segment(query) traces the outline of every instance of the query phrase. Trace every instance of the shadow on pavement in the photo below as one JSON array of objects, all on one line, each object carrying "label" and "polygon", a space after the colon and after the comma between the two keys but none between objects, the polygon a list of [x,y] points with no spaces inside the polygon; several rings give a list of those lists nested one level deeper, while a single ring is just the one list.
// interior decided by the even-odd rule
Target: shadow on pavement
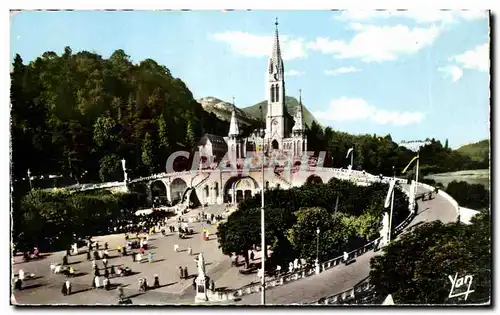
[{"label": "shadow on pavement", "polygon": [[73,291],[72,294],[78,294],[76,293],[86,292],[92,290],[92,288],[85,288],[87,289],[82,289],[77,291]]},{"label": "shadow on pavement", "polygon": [[24,286],[23,286],[22,290],[32,289],[41,287],[47,285],[45,284],[37,283],[39,284],[35,284]]}]

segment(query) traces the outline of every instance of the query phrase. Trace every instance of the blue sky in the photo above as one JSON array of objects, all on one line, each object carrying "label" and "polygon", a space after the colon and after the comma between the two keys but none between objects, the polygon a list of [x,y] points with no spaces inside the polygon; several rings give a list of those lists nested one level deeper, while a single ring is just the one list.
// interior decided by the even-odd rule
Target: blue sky
[{"label": "blue sky", "polygon": [[231,12],[209,11],[145,11],[123,12],[81,11],[77,12],[22,12],[11,17],[11,58],[18,52],[27,63],[48,50],[61,54],[65,46],[70,46],[74,52],[82,50],[94,51],[107,58],[115,49],[124,49],[135,63],[149,57],[168,67],[174,76],[181,78],[188,86],[196,98],[212,96],[228,101],[234,96],[238,107],[243,107],[255,104],[265,98],[267,58],[271,52],[275,17],[279,17],[279,28],[286,73],[286,94],[298,97],[298,90],[302,89],[304,103],[322,124],[350,133],[391,134],[394,140],[419,140],[428,137],[444,141],[447,137],[452,147],[489,138],[489,27],[486,13],[477,11],[415,11],[401,12],[351,11],[243,11]]}]

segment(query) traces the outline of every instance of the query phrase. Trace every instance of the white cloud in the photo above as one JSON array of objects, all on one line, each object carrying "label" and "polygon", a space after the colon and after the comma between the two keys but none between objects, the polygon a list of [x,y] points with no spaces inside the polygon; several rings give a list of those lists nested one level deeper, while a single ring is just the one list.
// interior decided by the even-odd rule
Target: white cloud
[{"label": "white cloud", "polygon": [[[273,36],[264,36],[252,34],[246,32],[232,31],[225,31],[227,32],[212,34],[213,39],[229,44],[231,49],[233,52],[244,56],[253,57],[260,57],[269,56],[272,52]],[[283,60],[290,60],[307,57],[307,52],[305,43],[302,38],[294,38],[290,36],[284,35],[280,37],[280,41]]]},{"label": "white cloud", "polygon": [[455,61],[460,64],[464,68],[471,69],[475,69],[480,71],[487,72],[489,68],[490,62],[489,44],[487,43],[478,46],[459,55],[451,57],[450,60]]},{"label": "white cloud", "polygon": [[305,72],[292,69],[288,71],[285,71],[285,76],[301,76],[305,74]]},{"label": "white cloud", "polygon": [[443,72],[445,77],[447,78],[447,77],[451,78],[452,83],[456,82],[463,76],[463,72],[461,68],[457,66],[453,65],[449,65],[451,66],[440,67],[439,66],[438,71]]},{"label": "white cloud", "polygon": [[408,112],[390,111],[379,109],[360,98],[350,98],[342,97],[331,102],[329,110],[324,112],[316,112],[312,114],[318,118],[331,121],[355,121],[370,120],[375,123],[384,125],[389,124],[399,126],[403,126],[418,123],[424,118],[424,114],[420,112]]},{"label": "white cloud", "polygon": [[341,20],[356,21],[363,21],[379,19],[385,19],[395,17],[410,19],[418,23],[446,23],[444,24],[453,23],[459,21],[469,21],[477,19],[487,18],[488,14],[487,11],[475,10],[358,10],[354,11],[343,11],[336,17]]},{"label": "white cloud", "polygon": [[350,41],[336,40],[332,40],[323,37],[317,38],[315,42],[310,43],[307,47],[313,50],[317,50],[325,54],[333,54],[337,59],[354,58],[359,58],[365,62],[373,62],[395,60],[402,55],[406,55],[413,54],[432,44],[441,32],[441,28],[434,26],[424,28],[418,27],[410,28],[404,25],[388,26],[362,25],[358,23],[350,24],[351,29],[355,30],[357,33]]},{"label": "white cloud", "polygon": [[360,69],[353,67],[341,67],[339,68],[323,70],[326,75],[335,75],[351,73],[362,71]]}]

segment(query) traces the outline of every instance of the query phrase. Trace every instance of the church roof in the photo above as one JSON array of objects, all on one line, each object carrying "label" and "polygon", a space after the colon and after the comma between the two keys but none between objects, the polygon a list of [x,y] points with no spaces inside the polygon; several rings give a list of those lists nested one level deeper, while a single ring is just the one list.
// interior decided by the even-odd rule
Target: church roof
[{"label": "church roof", "polygon": [[208,140],[209,141],[212,143],[220,144],[226,146],[227,146],[226,142],[224,139],[224,137],[216,135],[210,134],[206,134],[198,141],[198,145],[206,145]]}]

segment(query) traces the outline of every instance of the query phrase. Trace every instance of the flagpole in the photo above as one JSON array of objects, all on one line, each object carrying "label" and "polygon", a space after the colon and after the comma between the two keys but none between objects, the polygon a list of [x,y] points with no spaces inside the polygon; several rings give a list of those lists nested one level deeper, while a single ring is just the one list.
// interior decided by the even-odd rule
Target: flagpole
[{"label": "flagpole", "polygon": [[[392,222],[393,213],[394,199],[394,195],[395,187],[394,187],[391,193],[392,194],[391,199],[391,205],[389,221],[389,229],[388,242],[389,244],[391,240]],[[393,181],[395,182],[395,168],[393,165]],[[395,183],[393,184],[395,185]]]},{"label": "flagpole", "polygon": [[418,190],[418,182],[419,166],[419,149],[418,151],[417,160],[416,171],[416,175],[414,192],[414,196],[415,198]]}]

